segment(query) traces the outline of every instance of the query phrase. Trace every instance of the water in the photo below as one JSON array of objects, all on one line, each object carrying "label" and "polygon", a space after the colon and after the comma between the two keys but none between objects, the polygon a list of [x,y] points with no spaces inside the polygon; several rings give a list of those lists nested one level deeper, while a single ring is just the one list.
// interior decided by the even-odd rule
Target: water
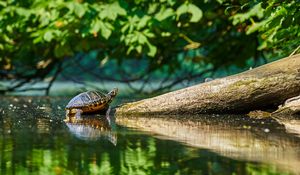
[{"label": "water", "polygon": [[244,116],[213,115],[189,116],[117,116],[114,123],[114,116],[108,119],[104,116],[90,116],[80,122],[75,123],[70,120],[63,121],[65,117],[64,107],[69,98],[50,97],[0,97],[0,174],[115,174],[136,174],[140,175],[147,174],[213,174],[300,174],[300,138],[294,133],[289,133],[283,125],[272,119],[262,120],[249,119]]}]

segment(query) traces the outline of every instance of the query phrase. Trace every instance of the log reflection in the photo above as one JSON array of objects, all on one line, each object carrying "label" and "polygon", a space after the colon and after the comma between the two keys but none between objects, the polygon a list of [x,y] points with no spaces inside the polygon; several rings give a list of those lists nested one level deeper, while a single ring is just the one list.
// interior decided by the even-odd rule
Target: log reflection
[{"label": "log reflection", "polygon": [[273,118],[279,123],[283,125],[287,133],[294,134],[295,136],[300,138],[300,116],[298,115],[293,115],[284,114],[280,115],[275,115]]},{"label": "log reflection", "polygon": [[98,140],[102,138],[109,140],[109,141],[115,145],[117,144],[117,136],[114,124],[114,120],[112,120],[111,116],[90,115],[83,115],[81,119],[76,119],[76,117],[72,116],[67,116],[65,120],[64,121],[69,129],[69,131],[73,134],[78,138],[83,140],[94,141]]},{"label": "log reflection", "polygon": [[284,126],[271,119],[263,120],[254,120],[240,116],[230,116],[224,117],[220,116],[214,117],[211,115],[204,115],[200,116],[192,116],[188,117],[180,116],[140,116],[136,117],[130,116],[117,116],[116,123],[122,125],[135,128],[157,134],[161,135],[159,137],[175,140],[190,145],[211,150],[221,155],[232,158],[237,159],[252,161],[267,163],[279,165],[283,169],[287,169],[291,171],[299,173],[300,171],[300,141],[299,137],[295,137],[286,133]]}]

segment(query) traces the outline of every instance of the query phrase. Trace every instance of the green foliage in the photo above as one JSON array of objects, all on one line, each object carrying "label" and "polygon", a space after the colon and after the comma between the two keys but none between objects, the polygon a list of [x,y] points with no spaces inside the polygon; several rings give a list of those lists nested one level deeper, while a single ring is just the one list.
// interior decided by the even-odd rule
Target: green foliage
[{"label": "green foliage", "polygon": [[[16,47],[20,48],[20,55],[26,55],[26,51],[36,53],[35,49],[39,50],[39,47],[52,47],[59,50],[54,56],[59,58],[72,55],[77,52],[93,49],[108,49],[115,48],[117,52],[122,52],[122,55],[132,57],[137,52],[140,54],[145,53],[151,57],[156,55],[157,49],[152,38],[159,38],[160,32],[168,32],[166,26],[162,26],[161,22],[167,19],[174,21],[176,16],[180,16],[186,13],[191,13],[193,17],[189,18],[191,22],[198,22],[201,18],[201,10],[196,6],[191,3],[185,3],[179,7],[175,14],[176,6],[174,2],[161,0],[161,2],[154,2],[148,3],[141,1],[134,1],[130,3],[123,1],[106,2],[108,3],[90,1],[86,2],[72,1],[63,1],[61,0],[53,1],[34,0],[27,3],[23,3],[12,1],[1,1],[1,20],[0,27],[3,34],[1,45],[2,51],[9,51],[13,52],[18,51]],[[15,54],[11,53],[12,59],[17,58]],[[35,53],[37,57],[43,54]],[[30,46],[30,49],[21,49]],[[174,26],[167,26],[173,29]],[[143,7],[138,5],[143,3]],[[72,50],[67,46],[72,46]]]},{"label": "green foliage", "polygon": [[257,34],[260,40],[258,48],[260,50],[270,50],[274,52],[278,52],[282,55],[287,55],[299,46],[300,42],[300,22],[300,4],[298,0],[287,1],[273,0],[269,0],[267,1],[255,1],[255,3],[249,3],[245,5],[238,10],[236,14],[232,15],[233,24],[246,26],[246,34],[258,33]]},{"label": "green foliage", "polygon": [[67,59],[75,58],[79,55],[94,52],[101,66],[103,62],[115,60],[120,64],[126,60],[147,60],[147,73],[167,69],[167,72],[172,73],[182,68],[186,62],[191,62],[195,65],[212,65],[217,68],[222,67],[227,67],[232,65],[245,66],[248,59],[256,60],[266,55],[273,57],[275,52],[283,56],[288,55],[297,48],[300,42],[299,21],[300,16],[298,0],[288,1],[270,0],[266,1],[220,0],[204,1],[188,0],[132,0],[128,1],[120,0],[99,1],[95,0],[56,0],[52,1],[40,0],[20,1],[8,0],[0,1],[0,78],[30,80],[34,78],[43,79],[50,76],[60,63]]},{"label": "green foliage", "polygon": [[[108,2],[88,1],[57,0],[53,1],[35,0],[25,2],[9,0],[10,1],[0,1],[0,31],[2,34],[0,37],[0,65],[2,69],[18,71],[18,67],[22,66],[32,70],[39,69],[38,63],[51,59],[53,64],[67,57],[72,57],[79,53],[97,50],[99,60],[103,59],[108,56],[111,59],[116,59],[120,60],[124,59],[141,58],[147,57],[151,58],[164,56],[163,59],[169,59],[174,49],[179,49],[183,46],[177,46],[173,49],[173,44],[169,45],[170,40],[176,45],[185,43],[178,36],[182,31],[176,26],[182,23],[196,23],[200,21],[202,16],[202,11],[195,5],[191,2],[166,0],[154,1],[144,1],[140,0],[130,1],[117,0]],[[152,64],[156,64],[154,60]]]}]

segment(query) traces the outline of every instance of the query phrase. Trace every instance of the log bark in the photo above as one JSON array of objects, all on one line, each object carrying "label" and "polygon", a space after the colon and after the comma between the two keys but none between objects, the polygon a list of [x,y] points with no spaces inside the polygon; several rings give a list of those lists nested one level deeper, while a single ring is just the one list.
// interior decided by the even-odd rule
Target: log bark
[{"label": "log bark", "polygon": [[218,79],[164,94],[156,97],[150,98],[135,102],[125,104],[115,109],[117,114],[188,114],[215,113],[243,113],[258,109],[264,109],[268,107],[275,107],[282,103],[287,99],[296,96],[300,94],[300,86],[299,73],[298,71],[300,67],[300,54],[288,57],[287,57],[253,69],[234,75]]},{"label": "log bark", "polygon": [[286,100],[284,104],[279,106],[279,107],[276,111],[271,114],[273,115],[284,115],[284,116],[288,115],[292,115],[299,114],[300,110],[300,95],[295,97],[294,97]]}]

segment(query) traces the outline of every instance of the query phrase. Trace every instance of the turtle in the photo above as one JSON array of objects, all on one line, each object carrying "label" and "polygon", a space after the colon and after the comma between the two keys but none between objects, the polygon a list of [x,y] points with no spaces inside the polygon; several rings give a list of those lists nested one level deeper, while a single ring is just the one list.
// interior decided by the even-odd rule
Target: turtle
[{"label": "turtle", "polygon": [[106,111],[109,107],[109,105],[114,97],[116,96],[118,92],[118,88],[114,88],[107,94],[105,94],[99,91],[95,91],[95,90],[81,93],[71,99],[65,108],[67,116],[76,114],[75,115],[76,118],[79,119],[81,118],[81,114],[86,113],[94,113],[102,111]]}]

